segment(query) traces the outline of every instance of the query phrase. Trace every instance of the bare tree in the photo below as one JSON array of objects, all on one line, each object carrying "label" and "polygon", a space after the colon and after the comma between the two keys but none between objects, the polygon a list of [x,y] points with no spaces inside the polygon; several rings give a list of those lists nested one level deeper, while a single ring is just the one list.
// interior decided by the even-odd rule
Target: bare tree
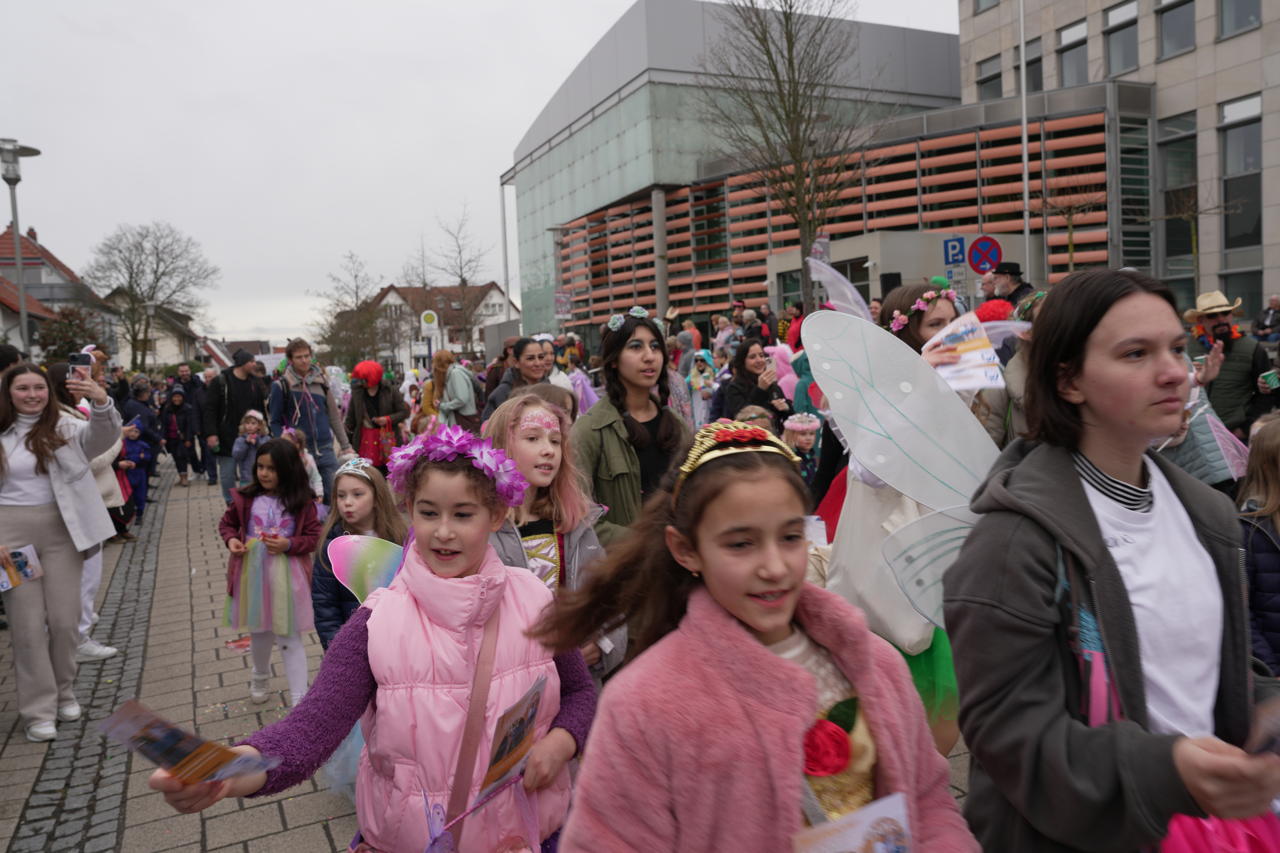
[{"label": "bare tree", "polygon": [[483,301],[483,294],[470,289],[482,279],[485,260],[492,247],[481,247],[471,232],[468,211],[465,205],[457,219],[451,222],[437,221],[443,238],[428,268],[442,277],[444,286],[457,286],[458,299],[450,299],[451,304],[438,306],[437,310],[444,317],[446,308],[457,319],[453,327],[463,334],[465,351],[475,350],[475,328],[479,309]]},{"label": "bare tree", "polygon": [[1048,234],[1048,217],[1061,217],[1066,221],[1067,237],[1068,271],[1072,273],[1075,269],[1075,233],[1079,217],[1096,210],[1105,209],[1107,196],[1106,190],[1092,187],[1082,188],[1068,188],[1055,194],[1042,182],[1042,190],[1035,196],[1032,207],[1034,211],[1037,207],[1042,217],[1042,229]]},{"label": "bare tree", "polygon": [[363,260],[352,251],[344,256],[338,272],[329,274],[330,289],[312,294],[323,300],[320,317],[315,327],[317,341],[327,351],[330,362],[348,368],[360,360],[373,356],[379,348],[378,317],[373,302],[383,284],[382,279],[369,273]]},{"label": "bare tree", "polygon": [[122,225],[95,247],[93,257],[84,274],[84,279],[120,312],[122,327],[131,349],[131,370],[144,368],[156,307],[164,307],[196,315],[203,306],[206,292],[215,288],[220,270],[206,259],[198,242],[167,223],[155,222],[145,225]]},{"label": "bare tree", "polygon": [[[797,227],[802,260],[838,205],[841,192],[860,179],[861,151],[873,135],[876,121],[889,113],[853,87],[852,70],[858,67],[848,0],[728,0],[715,10],[723,31],[702,60],[701,100],[704,116],[721,141],[722,153],[743,171],[759,175],[771,200]],[[813,308],[813,289],[805,263],[800,266],[802,294],[806,306]]]},{"label": "bare tree", "polygon": [[[1153,222],[1174,220],[1184,223],[1187,229],[1192,263],[1193,281],[1198,284],[1200,275],[1199,252],[1199,221],[1201,216],[1229,214],[1238,212],[1242,207],[1242,201],[1238,199],[1218,201],[1215,192],[1192,185],[1173,192],[1165,193],[1165,215],[1151,217],[1148,221]],[[1204,194],[1204,201],[1200,200]]]}]

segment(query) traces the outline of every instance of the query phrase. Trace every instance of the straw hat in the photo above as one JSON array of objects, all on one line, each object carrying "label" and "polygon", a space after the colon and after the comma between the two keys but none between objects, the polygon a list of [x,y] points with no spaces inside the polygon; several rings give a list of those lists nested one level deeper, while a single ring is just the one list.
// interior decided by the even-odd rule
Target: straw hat
[{"label": "straw hat", "polygon": [[1227,311],[1236,312],[1241,304],[1243,299],[1237,298],[1234,303],[1229,303],[1223,292],[1215,290],[1197,296],[1195,308],[1187,310],[1184,314],[1184,320],[1189,323],[1195,323],[1205,314]]}]

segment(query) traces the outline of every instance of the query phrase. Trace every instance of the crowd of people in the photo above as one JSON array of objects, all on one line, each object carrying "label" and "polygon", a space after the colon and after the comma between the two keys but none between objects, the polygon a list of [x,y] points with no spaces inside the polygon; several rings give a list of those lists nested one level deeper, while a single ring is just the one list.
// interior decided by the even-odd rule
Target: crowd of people
[{"label": "crowd of people", "polygon": [[[834,561],[850,574],[879,572],[880,543],[921,507],[874,474],[839,428],[804,346],[805,306],[735,305],[705,325],[636,308],[608,318],[594,354],[572,333],[512,338],[487,366],[437,352],[428,370],[397,382],[373,359],[352,366],[348,394],[317,366],[306,340],[290,341],[283,370],[268,379],[245,351],[223,372],[179,373],[170,384],[110,377],[98,357],[90,377],[59,365],[14,364],[0,376],[0,542],[36,547],[45,574],[4,594],[14,625],[20,715],[33,741],[81,713],[71,690],[95,552],[145,511],[157,454],[170,454],[183,486],[204,474],[228,504],[218,530],[228,549],[225,624],[249,636],[251,702],[267,702],[273,650],[279,647],[291,712],[233,749],[280,762],[272,770],[190,785],[159,769],[150,782],[179,812],[200,812],[225,797],[272,796],[325,771],[334,788],[352,790],[360,829],[353,851],[456,850],[790,849],[807,830],[840,821],[876,800],[901,793],[914,848],[927,851],[1280,850],[1277,714],[1266,706],[1280,691],[1280,413],[1271,413],[1280,382],[1267,344],[1280,319],[1263,313],[1251,335],[1238,328],[1239,301],[1206,292],[1181,317],[1167,287],[1132,270],[1089,270],[1038,290],[1005,263],[984,280],[978,318],[1028,323],[998,348],[1002,382],[963,399],[1001,453],[970,503],[977,521],[943,579],[945,627],[887,616],[880,600],[826,584]],[[903,285],[868,304],[867,319],[936,370],[957,363],[962,353],[937,336],[968,309],[945,280]],[[483,784],[500,714],[536,692],[521,777],[492,791]],[[404,548],[391,583],[358,596],[346,582],[353,564],[369,563],[377,540]],[[963,813],[950,792],[947,757],[962,736],[972,756]],[[310,684],[302,636],[316,630],[326,654]]]}]

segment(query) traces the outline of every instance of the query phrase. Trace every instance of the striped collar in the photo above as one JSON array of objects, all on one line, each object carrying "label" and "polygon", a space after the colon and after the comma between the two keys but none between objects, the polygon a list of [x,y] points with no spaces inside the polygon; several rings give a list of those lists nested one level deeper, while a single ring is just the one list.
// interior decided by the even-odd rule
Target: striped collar
[{"label": "striped collar", "polygon": [[1153,505],[1153,492],[1149,489],[1139,488],[1119,480],[1103,472],[1082,454],[1074,451],[1072,457],[1075,469],[1082,480],[1106,497],[1132,511],[1141,512],[1149,512]]}]

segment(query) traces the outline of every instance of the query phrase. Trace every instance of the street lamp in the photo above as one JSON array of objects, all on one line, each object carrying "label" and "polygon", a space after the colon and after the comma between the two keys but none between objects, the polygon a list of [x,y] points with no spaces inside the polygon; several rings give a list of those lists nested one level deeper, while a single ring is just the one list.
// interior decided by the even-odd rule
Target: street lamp
[{"label": "street lamp", "polygon": [[22,264],[21,235],[19,223],[16,193],[16,186],[21,181],[20,158],[24,157],[39,156],[40,150],[31,147],[20,145],[15,139],[0,138],[0,174],[9,188],[12,218],[16,281],[18,291],[20,336],[23,351],[30,351],[27,307]]}]

